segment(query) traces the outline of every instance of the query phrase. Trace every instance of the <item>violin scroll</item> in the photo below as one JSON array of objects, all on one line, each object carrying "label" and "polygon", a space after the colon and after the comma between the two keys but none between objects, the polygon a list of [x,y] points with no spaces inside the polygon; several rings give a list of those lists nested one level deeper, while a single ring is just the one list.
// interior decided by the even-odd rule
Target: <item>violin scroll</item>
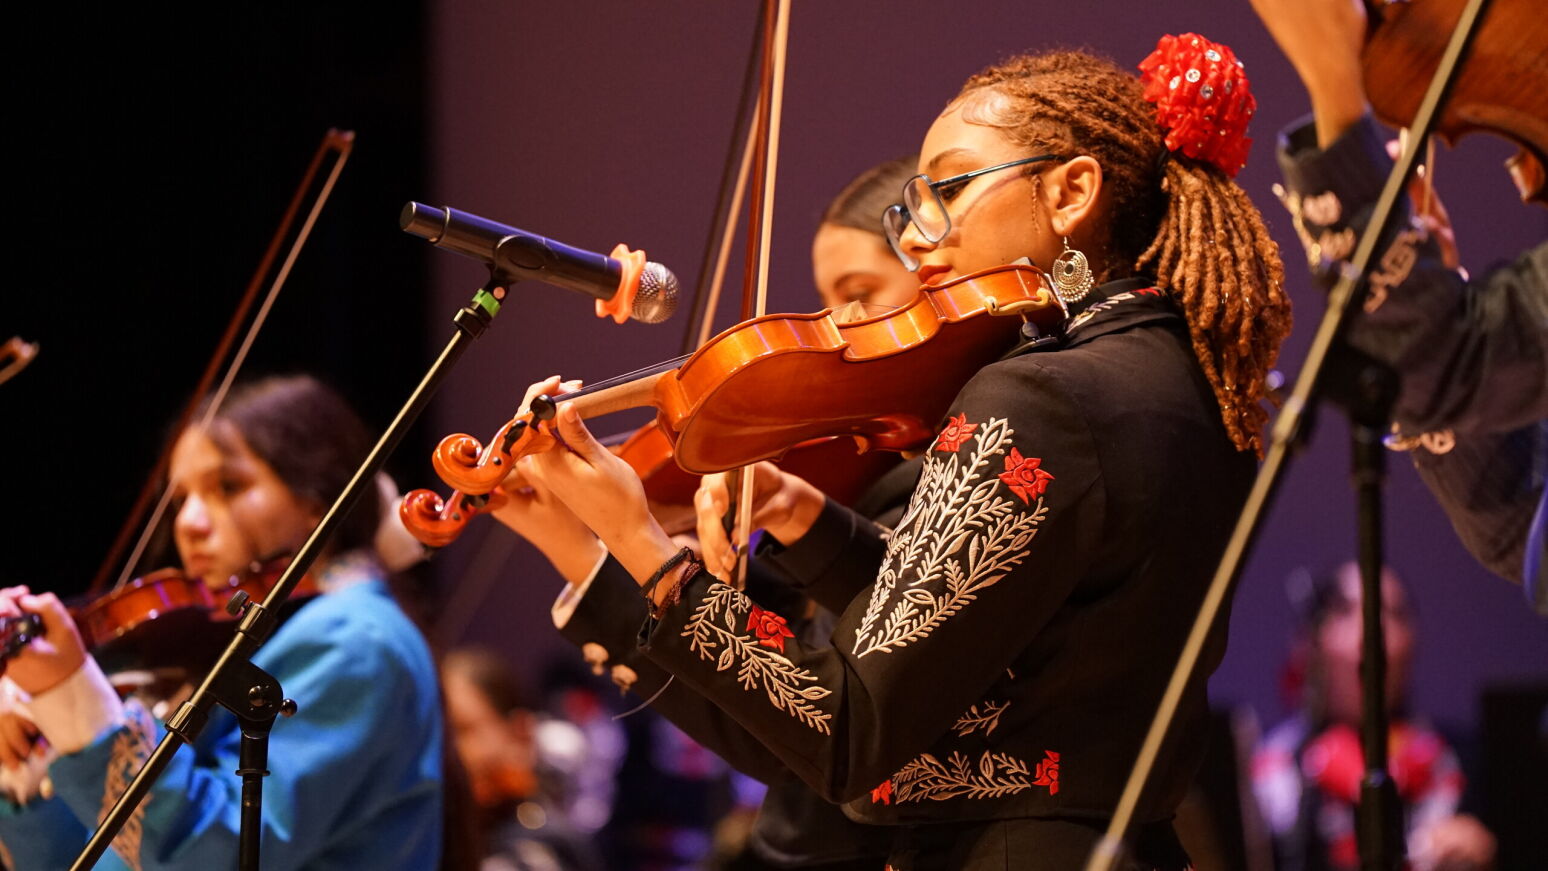
[{"label": "violin scroll", "polygon": [[399,517],[405,528],[419,541],[427,547],[438,548],[448,545],[458,537],[475,516],[500,508],[508,498],[503,491],[495,490],[485,495],[475,495],[457,491],[444,500],[431,490],[417,489],[405,495],[399,506]]},{"label": "violin scroll", "polygon": [[556,444],[552,436],[532,425],[528,416],[523,414],[506,423],[495,435],[487,449],[474,437],[464,434],[456,434],[443,439],[432,456],[432,463],[439,477],[450,486],[464,494],[483,495],[493,492],[513,469],[515,460],[525,455],[546,450]]}]

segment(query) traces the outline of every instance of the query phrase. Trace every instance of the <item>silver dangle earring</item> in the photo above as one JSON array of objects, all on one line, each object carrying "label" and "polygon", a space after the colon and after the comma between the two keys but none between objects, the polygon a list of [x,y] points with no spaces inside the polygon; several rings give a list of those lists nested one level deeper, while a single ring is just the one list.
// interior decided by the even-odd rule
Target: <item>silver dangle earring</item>
[{"label": "silver dangle earring", "polygon": [[1069,247],[1069,240],[1067,236],[1063,238],[1063,251],[1052,264],[1052,275],[1056,294],[1067,305],[1076,303],[1084,299],[1094,286],[1094,279],[1084,252]]}]

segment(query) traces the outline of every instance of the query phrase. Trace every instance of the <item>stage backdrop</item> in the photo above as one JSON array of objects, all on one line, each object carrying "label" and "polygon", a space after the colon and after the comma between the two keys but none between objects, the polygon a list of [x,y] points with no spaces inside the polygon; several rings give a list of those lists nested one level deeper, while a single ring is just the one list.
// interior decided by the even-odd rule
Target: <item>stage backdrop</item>
[{"label": "stage backdrop", "polygon": [[[413,194],[599,251],[623,240],[674,268],[688,285],[696,278],[756,15],[755,2],[523,3],[459,1],[434,5],[430,43],[431,183]],[[1127,0],[1081,3],[896,0],[888,4],[796,2],[792,22],[774,227],[771,311],[808,311],[817,307],[809,269],[809,241],[826,200],[862,168],[916,149],[925,128],[969,74],[1017,50],[1084,45],[1131,65],[1143,58],[1162,34],[1194,30],[1229,44],[1244,61],[1259,101],[1253,155],[1238,180],[1263,210],[1283,251],[1298,320],[1280,367],[1293,377],[1323,307],[1286,214],[1273,196],[1275,133],[1308,110],[1305,94],[1244,0],[1165,4]],[[1393,454],[1387,526],[1392,564],[1408,581],[1418,602],[1423,637],[1414,682],[1417,710],[1466,727],[1484,685],[1545,678],[1548,624],[1529,613],[1519,589],[1473,564],[1403,456]],[[1282,715],[1276,679],[1291,626],[1284,581],[1296,567],[1321,567],[1352,556],[1355,545],[1346,430],[1337,411],[1327,411],[1285,484],[1235,600],[1229,654],[1212,682],[1216,701],[1249,703],[1270,723]],[[432,410],[435,435],[463,430],[485,438],[513,411],[525,385],[552,373],[595,380],[677,354],[683,318],[660,326],[616,325],[593,318],[588,300],[549,286],[520,285],[494,328],[468,356]],[[485,521],[435,560],[439,584],[455,598],[443,624],[444,640],[493,644],[534,671],[547,656],[573,656],[550,627],[549,607],[561,583],[535,550]],[[1545,237],[1548,218],[1517,203],[1499,163],[1511,150],[1499,142],[1473,140],[1439,154],[1439,185],[1456,220],[1465,261],[1476,271]],[[478,266],[453,254],[435,258],[432,336],[484,278]],[[624,429],[626,422],[598,421],[601,434]],[[426,457],[417,483],[435,481]]]}]

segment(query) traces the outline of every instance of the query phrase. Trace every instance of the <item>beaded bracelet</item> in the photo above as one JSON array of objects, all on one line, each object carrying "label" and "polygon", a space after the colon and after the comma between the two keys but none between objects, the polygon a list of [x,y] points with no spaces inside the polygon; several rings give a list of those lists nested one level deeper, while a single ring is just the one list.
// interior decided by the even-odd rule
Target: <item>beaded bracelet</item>
[{"label": "beaded bracelet", "polygon": [[662,618],[667,610],[679,601],[683,590],[703,567],[703,563],[695,559],[688,561],[686,567],[669,589],[663,598],[659,606],[651,605],[651,616],[658,620]]},{"label": "beaded bracelet", "polygon": [[655,587],[667,573],[685,560],[694,556],[691,548],[685,546],[665,561],[662,565],[642,586],[642,594],[647,601],[651,601],[653,591]]}]

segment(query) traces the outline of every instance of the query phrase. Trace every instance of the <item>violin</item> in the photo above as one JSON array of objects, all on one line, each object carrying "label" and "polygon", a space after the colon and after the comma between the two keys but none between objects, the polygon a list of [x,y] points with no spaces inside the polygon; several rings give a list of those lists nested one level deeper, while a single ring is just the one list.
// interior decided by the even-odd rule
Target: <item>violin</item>
[{"label": "violin", "polygon": [[443,439],[431,459],[439,476],[458,491],[446,500],[427,490],[413,491],[400,504],[400,517],[414,537],[435,548],[454,540],[520,457],[554,447],[554,435],[536,423],[553,418],[558,402],[574,403],[584,418],[646,405],[658,409],[657,424],[671,444],[675,463],[688,474],[703,475],[782,457],[792,446],[818,439],[850,439],[860,451],[904,451],[925,445],[962,383],[1009,348],[1025,320],[1048,332],[1062,322],[1066,312],[1041,269],[1007,264],[922,289],[912,302],[880,316],[838,324],[830,312],[758,317],[725,330],[690,355],[557,397],[541,397],[502,427],[487,446],[463,433]]},{"label": "violin", "polygon": [[[1548,17],[1536,0],[1494,0],[1486,11],[1462,68],[1438,117],[1435,134],[1452,146],[1461,136],[1480,131],[1502,135],[1521,149],[1506,165],[1524,201],[1548,205],[1548,192],[1543,169],[1548,162]],[[1465,5],[1465,0],[1411,0],[1407,2],[1366,0],[1370,28],[1361,59],[1365,86],[1374,114],[1388,124],[1404,128],[1411,123]]]},{"label": "violin", "polygon": [[[109,592],[68,606],[86,649],[110,672],[125,668],[209,665],[227,641],[240,612],[230,606],[239,593],[260,601],[278,579],[289,561],[288,557],[256,564],[227,580],[224,586],[212,587],[201,578],[190,578],[177,569],[169,568],[150,573]],[[32,614],[0,624],[0,662],[8,658],[41,633],[41,626]],[[321,593],[310,576],[305,576],[291,602]]]}]

